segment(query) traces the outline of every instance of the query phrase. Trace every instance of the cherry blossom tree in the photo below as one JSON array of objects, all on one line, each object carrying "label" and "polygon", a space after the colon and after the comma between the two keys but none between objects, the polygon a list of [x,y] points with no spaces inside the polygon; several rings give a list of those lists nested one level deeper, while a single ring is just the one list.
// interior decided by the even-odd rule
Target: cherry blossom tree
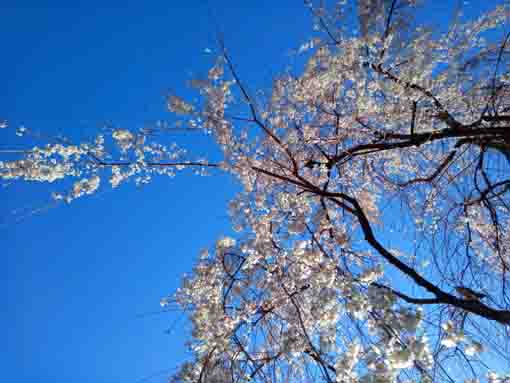
[{"label": "cherry blossom tree", "polygon": [[[178,305],[188,313],[192,326],[190,345],[192,356],[172,379],[176,382],[387,382],[400,381],[447,382],[508,382],[510,369],[510,65],[509,5],[499,0],[485,13],[468,18],[469,4],[452,7],[442,23],[431,22],[427,3],[413,0],[341,0],[333,4],[305,2],[314,22],[312,36],[295,51],[304,64],[275,77],[270,90],[252,93],[221,41],[217,59],[206,76],[189,82],[200,98],[192,103],[176,95],[168,96],[168,108],[179,122],[136,131],[116,129],[102,133],[90,142],[74,144],[61,136],[0,162],[0,178],[6,182],[73,182],[67,190],[53,192],[54,200],[68,202],[99,190],[106,181],[114,188],[130,180],[143,184],[156,175],[173,177],[177,171],[191,169],[200,174],[226,172],[234,175],[244,189],[228,204],[235,234],[219,239],[213,248],[203,251],[193,270],[173,297],[162,298],[161,306]],[[176,144],[162,144],[162,134],[194,130],[211,135],[222,154],[221,162],[192,157]],[[23,127],[16,130],[18,135],[35,134]]]}]

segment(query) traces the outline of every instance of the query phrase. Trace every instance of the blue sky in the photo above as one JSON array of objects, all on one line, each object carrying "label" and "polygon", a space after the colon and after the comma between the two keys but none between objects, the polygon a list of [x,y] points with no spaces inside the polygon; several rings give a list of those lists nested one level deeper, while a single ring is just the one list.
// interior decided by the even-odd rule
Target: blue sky
[{"label": "blue sky", "polygon": [[[225,176],[203,178],[182,174],[174,179],[156,179],[143,189],[129,185],[23,218],[30,212],[45,205],[54,186],[34,184],[14,184],[0,190],[0,245],[3,263],[0,273],[0,286],[7,301],[0,315],[0,325],[4,332],[0,362],[1,380],[7,382],[133,382],[155,375],[150,381],[162,382],[185,356],[184,335],[188,327],[182,314],[138,315],[159,310],[159,299],[177,289],[182,274],[190,270],[199,250],[214,243],[217,236],[231,232],[225,204],[237,189],[233,181]],[[288,60],[288,49],[298,47],[311,31],[309,14],[300,1],[258,2],[210,1],[210,7],[203,1],[108,2],[90,1],[84,2],[1,0],[0,44],[2,51],[0,62],[0,119],[7,119],[12,129],[0,132],[0,148],[20,148],[27,142],[14,136],[14,128],[22,124],[35,131],[84,139],[90,138],[107,122],[127,128],[137,129],[158,119],[171,117],[165,112],[164,96],[167,91],[184,92],[186,81],[205,70],[213,58],[203,50],[215,47],[213,13],[242,76],[252,87],[269,86],[272,76],[283,69]],[[201,154],[211,154],[214,150],[199,136],[194,144]],[[170,336],[164,333],[174,323]]]}]

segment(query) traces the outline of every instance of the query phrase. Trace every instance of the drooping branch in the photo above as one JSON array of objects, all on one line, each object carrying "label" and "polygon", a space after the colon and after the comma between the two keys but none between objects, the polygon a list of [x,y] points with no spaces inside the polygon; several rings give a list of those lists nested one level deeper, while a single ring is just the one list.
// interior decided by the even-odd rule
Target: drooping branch
[{"label": "drooping branch", "polygon": [[[414,269],[407,265],[395,256],[388,250],[377,240],[370,224],[362,208],[356,199],[348,197],[347,201],[353,205],[356,216],[363,232],[366,240],[384,259],[414,281],[418,285],[434,295],[437,299],[439,303],[448,304],[478,315],[487,319],[493,320],[503,324],[510,324],[510,311],[502,310],[495,310],[479,301],[461,299],[444,291],[434,284],[422,276]],[[337,199],[333,198],[332,201],[337,203]]]}]

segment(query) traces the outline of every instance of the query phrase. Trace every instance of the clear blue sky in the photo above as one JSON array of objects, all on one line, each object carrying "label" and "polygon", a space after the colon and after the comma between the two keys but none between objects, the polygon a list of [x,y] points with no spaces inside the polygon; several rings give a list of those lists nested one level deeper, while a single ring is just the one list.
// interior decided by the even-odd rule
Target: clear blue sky
[{"label": "clear blue sky", "polygon": [[[183,335],[188,327],[184,317],[173,314],[157,315],[138,318],[138,314],[159,310],[159,298],[178,288],[181,274],[190,269],[199,250],[212,244],[219,235],[231,232],[224,206],[236,190],[229,177],[202,178],[182,175],[174,180],[156,178],[153,183],[140,189],[130,185],[16,221],[25,212],[44,205],[54,187],[14,184],[0,191],[0,246],[2,257],[0,288],[6,301],[0,311],[0,326],[4,333],[0,348],[0,380],[4,382],[134,382],[165,370],[171,371],[185,356]],[[159,118],[166,118],[163,96],[167,90],[184,91],[186,81],[206,68],[212,58],[203,52],[206,47],[214,48],[215,24],[205,2],[196,0],[136,2],[4,0],[0,2],[0,84],[0,119],[10,120],[11,128],[23,124],[31,129],[53,134],[61,133],[76,138],[89,138],[107,121],[128,128],[136,129]],[[300,1],[211,1],[214,13],[227,45],[243,76],[254,87],[269,86],[272,75],[280,71],[288,61],[288,49],[298,47],[311,30],[309,14]],[[0,132],[0,147],[21,147],[23,141],[16,138],[13,130]],[[164,333],[177,318],[178,324],[169,336]],[[168,374],[164,373],[150,381],[163,382]],[[198,149],[208,152],[211,148],[199,141]]]}]

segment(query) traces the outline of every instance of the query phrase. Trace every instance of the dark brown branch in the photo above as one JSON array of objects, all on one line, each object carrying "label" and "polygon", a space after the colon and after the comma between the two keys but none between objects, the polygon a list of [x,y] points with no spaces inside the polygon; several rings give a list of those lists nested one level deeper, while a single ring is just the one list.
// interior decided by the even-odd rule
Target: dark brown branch
[{"label": "dark brown branch", "polygon": [[242,82],[230,58],[227,53],[225,48],[222,43],[223,56],[235,81],[237,86],[240,90],[246,102],[248,103],[252,117],[254,123],[257,125],[270,137],[280,146],[287,155],[292,163],[293,164],[294,172],[297,172],[297,164],[295,160],[293,155],[287,146],[285,146],[277,135],[267,126],[259,119],[255,104]]},{"label": "dark brown branch", "polygon": [[411,123],[410,134],[413,135],[414,135],[415,131],[416,115],[417,107],[417,101],[413,101],[412,106],[412,112]]},{"label": "dark brown branch", "polygon": [[459,128],[455,129],[449,128],[416,134],[412,135],[408,134],[394,134],[396,133],[381,134],[382,138],[389,141],[360,144],[344,151],[338,155],[334,156],[330,160],[333,165],[343,160],[351,158],[356,155],[363,155],[369,152],[380,152],[395,149],[410,148],[408,147],[419,146],[426,143],[448,138],[475,138],[510,139],[510,130],[506,127],[493,127],[491,128],[479,127],[477,128]]},{"label": "dark brown branch", "polygon": [[[346,200],[353,205],[354,211],[365,237],[365,240],[388,262],[410,278],[418,285],[426,290],[437,298],[438,302],[454,306],[488,319],[496,321],[503,324],[510,324],[510,311],[492,309],[481,302],[461,299],[444,291],[419,274],[416,270],[410,267],[395,256],[382,245],[376,238],[369,221],[358,202],[355,198],[347,197]],[[341,202],[332,197],[332,201],[336,203]]]},{"label": "dark brown branch", "polygon": [[[182,166],[187,167],[185,166],[204,167],[220,167],[220,165],[214,163],[196,162],[144,162],[142,165],[152,167],[175,167]],[[139,163],[137,162],[107,162],[100,160],[97,165],[105,167],[125,166],[129,166]]]},{"label": "dark brown branch", "polygon": [[427,183],[432,181],[444,171],[450,163],[451,163],[455,157],[459,148],[465,143],[470,141],[465,140],[461,140],[455,145],[455,149],[449,153],[447,157],[443,160],[433,173],[426,177],[421,177],[413,179],[403,183],[396,184],[401,187],[406,187],[412,184],[419,183]]},{"label": "dark brown branch", "polygon": [[371,284],[379,288],[388,290],[389,291],[396,296],[402,299],[408,303],[415,304],[423,305],[432,304],[438,304],[442,302],[437,298],[415,298],[395,290],[387,286],[377,283],[373,283]]}]

